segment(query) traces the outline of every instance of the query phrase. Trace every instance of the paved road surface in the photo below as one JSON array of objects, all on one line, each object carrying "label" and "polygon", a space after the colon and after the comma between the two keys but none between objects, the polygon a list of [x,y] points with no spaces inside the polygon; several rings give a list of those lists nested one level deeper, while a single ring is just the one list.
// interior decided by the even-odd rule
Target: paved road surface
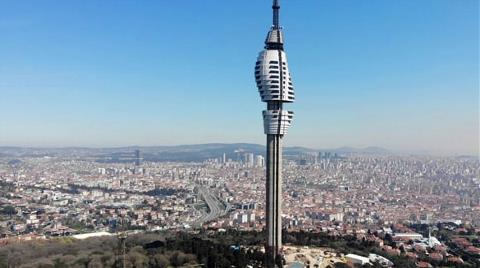
[{"label": "paved road surface", "polygon": [[223,204],[212,192],[205,188],[200,186],[199,188],[198,186],[198,194],[205,202],[208,207],[209,211],[209,212],[205,214],[205,213],[192,224],[195,226],[200,226],[207,222],[211,221],[226,214],[227,210],[229,206],[228,205],[226,209]]}]

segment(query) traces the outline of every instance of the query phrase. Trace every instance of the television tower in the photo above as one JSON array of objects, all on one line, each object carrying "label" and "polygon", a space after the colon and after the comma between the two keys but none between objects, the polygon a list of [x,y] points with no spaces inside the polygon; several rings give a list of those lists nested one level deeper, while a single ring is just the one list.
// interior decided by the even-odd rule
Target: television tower
[{"label": "television tower", "polygon": [[263,111],[264,132],[267,136],[266,179],[266,215],[267,237],[266,249],[267,259],[267,267],[274,267],[282,258],[281,254],[282,246],[282,225],[281,221],[282,205],[282,139],[290,126],[293,118],[293,111],[283,110],[283,104],[293,102],[295,98],[293,86],[287,62],[286,55],[283,48],[283,34],[279,22],[279,0],[274,0],[272,5],[273,13],[273,25],[267,35],[264,50],[259,53],[255,68],[255,79],[262,101],[267,103],[267,110]]}]

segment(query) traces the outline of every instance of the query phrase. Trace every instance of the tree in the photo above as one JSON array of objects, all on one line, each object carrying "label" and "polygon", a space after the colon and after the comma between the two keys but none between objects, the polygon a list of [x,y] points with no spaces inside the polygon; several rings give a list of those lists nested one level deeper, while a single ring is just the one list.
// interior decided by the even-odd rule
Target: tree
[{"label": "tree", "polygon": [[142,253],[134,251],[128,253],[126,259],[127,259],[127,263],[129,263],[134,267],[138,268],[143,267],[147,267],[149,262],[147,256],[142,254]]},{"label": "tree", "polygon": [[156,254],[155,254],[153,258],[152,267],[159,268],[165,268],[169,266],[170,265],[170,261],[169,260],[165,255],[158,253]]}]

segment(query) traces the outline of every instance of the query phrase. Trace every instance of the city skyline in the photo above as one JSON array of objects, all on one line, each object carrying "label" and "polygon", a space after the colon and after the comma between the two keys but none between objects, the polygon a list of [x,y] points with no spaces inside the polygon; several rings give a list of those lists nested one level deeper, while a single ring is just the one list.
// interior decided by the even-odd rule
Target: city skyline
[{"label": "city skyline", "polygon": [[[0,2],[0,31],[4,37],[0,47],[0,93],[0,112],[4,115],[0,121],[0,146],[8,145],[52,147],[74,146],[103,147],[138,145],[164,145],[218,142],[244,142],[263,143],[262,124],[258,119],[261,108],[250,71],[258,49],[258,40],[262,40],[270,22],[267,16],[269,1],[252,2],[244,5],[214,1],[193,2],[188,5],[166,2],[139,4],[131,2],[80,3],[36,2],[10,3]],[[297,145],[317,149],[347,146],[359,147],[380,146],[395,151],[424,151],[443,154],[478,154],[478,1],[411,1],[399,3],[375,1],[368,4],[351,2],[284,1],[285,28],[295,83],[302,93],[296,97],[303,105],[291,105],[297,116],[285,146]],[[243,104],[239,110],[231,110],[232,100]]]},{"label": "city skyline", "polygon": [[[2,204],[0,208],[0,254],[0,263],[7,266],[32,263],[38,260],[37,252],[42,258],[59,259],[58,251],[34,251],[32,245],[56,244],[63,249],[90,237],[91,241],[101,241],[103,267],[122,267],[121,263],[132,262],[139,253],[130,242],[125,244],[123,252],[115,250],[117,238],[144,235],[149,239],[134,239],[142,249],[151,243],[153,236],[171,234],[175,241],[189,233],[197,233],[187,239],[185,253],[193,253],[192,260],[207,267],[232,267],[231,263],[219,265],[218,255],[213,260],[198,254],[191,246],[191,242],[218,236],[230,253],[233,247],[228,238],[232,233],[242,239],[237,247],[245,247],[260,251],[263,246],[264,230],[268,224],[265,197],[267,190],[265,171],[267,162],[252,153],[240,150],[229,154],[217,154],[205,159],[174,161],[160,161],[151,158],[152,152],[145,151],[145,160],[137,166],[138,153],[134,151],[88,152],[76,149],[65,152],[48,153],[49,157],[37,157],[25,150],[2,152],[0,159],[0,193]],[[368,263],[372,252],[378,253],[397,267],[417,267],[416,263],[422,261],[435,265],[441,260],[449,266],[459,263],[477,265],[480,248],[477,237],[480,233],[480,181],[479,177],[480,163],[477,158],[453,157],[358,155],[338,156],[332,153],[286,157],[283,174],[282,232],[285,246],[282,251],[287,267],[294,262],[306,263],[304,257],[323,268],[333,262],[349,263],[353,257]],[[80,254],[76,248],[60,257],[67,266],[93,254]],[[255,254],[248,258],[253,267],[264,268],[265,254]],[[324,242],[302,240],[306,233],[323,238]],[[229,254],[219,253],[230,261],[236,259]],[[89,244],[81,249],[92,251],[93,245]],[[150,253],[144,253],[148,258],[159,257]],[[113,243],[102,242],[108,236]],[[113,250],[105,250],[105,245],[111,245]],[[19,259],[16,252],[26,252]],[[67,246],[62,238],[71,239]],[[252,242],[243,242],[251,236]],[[329,253],[317,250],[327,248]],[[244,268],[246,264],[233,264]],[[159,244],[163,252],[165,244]],[[353,244],[363,242],[376,244]]]}]

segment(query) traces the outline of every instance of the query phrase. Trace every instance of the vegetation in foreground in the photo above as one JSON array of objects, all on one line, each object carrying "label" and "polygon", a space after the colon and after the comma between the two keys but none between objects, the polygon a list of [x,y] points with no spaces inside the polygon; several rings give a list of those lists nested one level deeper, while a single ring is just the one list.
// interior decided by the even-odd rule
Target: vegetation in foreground
[{"label": "vegetation in foreground", "polygon": [[[144,233],[127,236],[123,244],[120,239],[114,236],[101,237],[78,240],[70,237],[42,240],[19,242],[14,242],[0,247],[0,268],[29,267],[125,267],[155,267],[199,267],[224,268],[253,266],[254,267],[264,267],[264,255],[260,250],[264,238],[262,234],[251,232],[241,232],[230,230],[224,233],[212,232],[203,232],[198,234],[180,233]],[[365,241],[356,240],[355,237],[333,237],[323,233],[296,232],[284,234],[285,242],[290,244],[316,246],[333,248],[340,253],[355,253],[363,255],[373,252],[380,254],[392,260],[399,267],[416,267],[414,263],[405,257],[401,256],[389,256],[374,246]]]}]

